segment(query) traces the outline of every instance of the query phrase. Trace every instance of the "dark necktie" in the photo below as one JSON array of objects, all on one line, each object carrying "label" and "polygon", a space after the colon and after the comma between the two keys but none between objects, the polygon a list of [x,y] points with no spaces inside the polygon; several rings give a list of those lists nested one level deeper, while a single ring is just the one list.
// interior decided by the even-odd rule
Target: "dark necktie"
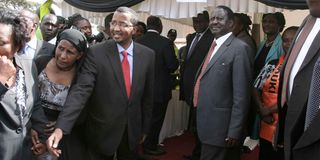
[{"label": "dark necktie", "polygon": [[285,67],[283,81],[281,97],[281,105],[283,106],[286,101],[287,101],[288,95],[288,82],[290,73],[294,63],[299,53],[301,48],[306,40],[315,23],[316,19],[315,17],[310,16],[310,17],[307,21],[302,30],[292,49],[290,53]]},{"label": "dark necktie", "polygon": [[309,94],[307,109],[306,113],[305,126],[305,130],[306,130],[318,112],[319,107],[320,103],[320,61],[318,60],[315,65],[314,68],[311,82]]},{"label": "dark necktie", "polygon": [[193,51],[195,47],[199,41],[200,37],[200,33],[196,33],[196,35],[192,44],[190,47],[189,52],[188,50],[187,59],[189,59],[190,58]]},{"label": "dark necktie", "polygon": [[125,84],[127,95],[129,98],[130,96],[131,89],[130,78],[130,67],[129,62],[127,57],[128,55],[128,54],[125,50],[123,51],[122,52],[123,57],[122,62],[122,68]]},{"label": "dark necktie", "polygon": [[194,88],[193,103],[194,107],[197,107],[198,99],[199,90],[200,84],[200,80],[202,77],[210,61],[210,59],[213,53],[215,46],[217,45],[215,41],[213,41],[211,45],[210,49],[202,66],[201,71],[196,81]]}]

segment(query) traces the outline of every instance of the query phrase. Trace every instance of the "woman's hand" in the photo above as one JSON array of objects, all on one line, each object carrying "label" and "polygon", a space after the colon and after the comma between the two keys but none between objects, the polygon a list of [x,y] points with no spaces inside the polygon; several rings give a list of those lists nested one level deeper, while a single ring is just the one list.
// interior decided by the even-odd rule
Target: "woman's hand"
[{"label": "woman's hand", "polygon": [[40,142],[38,137],[38,133],[35,130],[31,129],[31,133],[32,143],[33,145],[31,149],[34,155],[39,155],[43,154],[46,150],[46,145],[41,143]]},{"label": "woman's hand", "polygon": [[9,87],[13,85],[15,81],[16,69],[12,61],[5,56],[0,56],[0,81],[3,85],[7,85]]}]

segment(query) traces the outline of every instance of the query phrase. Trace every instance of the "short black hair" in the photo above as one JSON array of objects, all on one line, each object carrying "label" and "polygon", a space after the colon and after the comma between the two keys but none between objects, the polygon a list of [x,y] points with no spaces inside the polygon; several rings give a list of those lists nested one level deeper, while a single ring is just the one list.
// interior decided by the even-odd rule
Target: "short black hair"
[{"label": "short black hair", "polygon": [[284,32],[292,31],[296,31],[300,28],[297,26],[291,26],[287,28],[286,28],[282,34],[283,35],[286,33]]},{"label": "short black hair", "polygon": [[110,24],[109,24],[112,20],[112,18],[114,14],[115,13],[110,13],[112,14],[108,14],[105,18],[104,21],[105,27],[104,25],[105,28],[110,27]]},{"label": "short black hair", "polygon": [[145,34],[147,31],[147,27],[145,23],[141,21],[137,21],[139,22],[135,25],[137,26],[141,26],[143,29],[143,31],[141,31]]},{"label": "short black hair", "polygon": [[250,26],[252,23],[251,19],[250,18],[247,14],[241,13],[234,13],[234,17],[240,18],[239,19],[240,21],[239,22],[243,25],[243,29],[248,32],[250,30]]},{"label": "short black hair", "polygon": [[206,21],[209,22],[209,15],[208,11],[204,10],[203,12],[197,14],[197,15],[198,16],[193,18],[198,18],[199,16],[203,16]]},{"label": "short black hair", "polygon": [[276,20],[278,25],[279,25],[279,32],[282,32],[285,26],[286,22],[285,18],[283,14],[284,13],[278,12],[274,12],[276,13],[269,13],[263,14],[262,20],[263,19],[267,16],[270,15],[270,16],[274,16]]},{"label": "short black hair", "polygon": [[161,29],[162,25],[161,19],[159,17],[155,16],[149,16],[147,19],[147,29],[153,29],[159,31],[157,30]]},{"label": "short black hair", "polygon": [[224,10],[227,14],[228,20],[233,20],[234,18],[234,14],[232,10],[228,7],[223,5],[220,5],[215,8],[220,8]]},{"label": "short black hair", "polygon": [[0,10],[0,23],[3,24],[8,25],[12,27],[12,37],[15,49],[18,48],[18,51],[22,50],[24,47],[27,41],[29,41],[29,40],[26,33],[27,33],[27,24],[23,20],[19,18],[18,14],[15,14],[17,13],[13,11],[8,9],[3,9],[5,10]]}]

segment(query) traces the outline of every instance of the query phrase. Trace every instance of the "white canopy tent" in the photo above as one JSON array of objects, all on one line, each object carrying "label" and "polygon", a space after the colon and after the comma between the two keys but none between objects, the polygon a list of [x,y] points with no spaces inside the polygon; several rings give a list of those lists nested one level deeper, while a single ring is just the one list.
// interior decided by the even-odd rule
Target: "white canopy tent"
[{"label": "white canopy tent", "polygon": [[[145,0],[137,5],[130,7],[138,12],[139,18],[141,21],[146,22],[147,17],[150,15],[160,16],[162,20],[164,28],[163,29],[163,35],[166,35],[167,31],[172,28],[177,29],[178,33],[178,38],[183,39],[189,33],[195,32],[193,31],[191,18],[204,10],[212,11],[215,6],[220,5],[224,5],[228,6],[235,12],[239,12],[246,13],[252,17],[252,23],[259,24],[261,20],[261,13],[284,12],[288,23],[290,24],[286,26],[299,25],[301,20],[304,18],[308,11],[304,11],[296,13],[292,13],[291,11],[279,8],[271,7],[259,2],[252,0],[202,0],[203,2],[177,2],[180,1],[193,1],[191,0]],[[97,25],[104,26],[104,19],[106,15],[111,14],[107,12],[91,12],[80,9],[72,6],[66,2],[62,0],[54,0],[53,8],[56,12],[56,14],[64,17],[68,17],[74,13],[78,13],[89,20],[93,24]],[[45,2],[47,0],[28,0],[31,1],[35,1],[39,3]],[[292,21],[289,17],[293,16]]]}]

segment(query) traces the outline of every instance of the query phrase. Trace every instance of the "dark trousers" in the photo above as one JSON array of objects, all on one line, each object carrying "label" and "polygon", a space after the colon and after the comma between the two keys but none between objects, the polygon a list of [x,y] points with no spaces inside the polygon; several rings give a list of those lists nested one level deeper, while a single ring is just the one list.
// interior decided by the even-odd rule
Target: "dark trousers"
[{"label": "dark trousers", "polygon": [[201,156],[200,160],[240,160],[240,147],[236,147],[230,148],[220,147],[207,144],[202,144]]},{"label": "dark trousers", "polygon": [[[137,160],[138,158],[136,151],[137,150],[132,150],[129,148],[128,137],[128,133],[127,128],[124,133],[121,141],[119,146],[118,147],[116,154],[117,160]],[[105,155],[102,153],[97,153],[94,149],[90,148],[89,149],[88,158],[86,159],[91,160],[113,160],[115,155]]]},{"label": "dark trousers", "polygon": [[197,132],[197,112],[196,107],[190,106],[190,112],[189,116],[190,114],[189,121],[189,130],[194,134],[195,140],[195,147],[193,149],[192,153],[192,157],[199,158],[200,158],[201,151],[201,147],[202,145],[199,139]]},{"label": "dark trousers", "polygon": [[283,160],[284,158],[284,152],[283,148],[279,148],[278,150],[274,150],[274,149],[271,142],[268,141],[262,138],[261,137],[259,141],[260,143],[260,149],[259,156],[259,160]]},{"label": "dark trousers", "polygon": [[147,134],[147,136],[144,143],[144,148],[147,148],[151,150],[156,150],[157,148],[158,143],[159,139],[159,136],[163,123],[166,113],[169,100],[163,103],[154,103],[153,110],[152,114],[150,131]]}]

